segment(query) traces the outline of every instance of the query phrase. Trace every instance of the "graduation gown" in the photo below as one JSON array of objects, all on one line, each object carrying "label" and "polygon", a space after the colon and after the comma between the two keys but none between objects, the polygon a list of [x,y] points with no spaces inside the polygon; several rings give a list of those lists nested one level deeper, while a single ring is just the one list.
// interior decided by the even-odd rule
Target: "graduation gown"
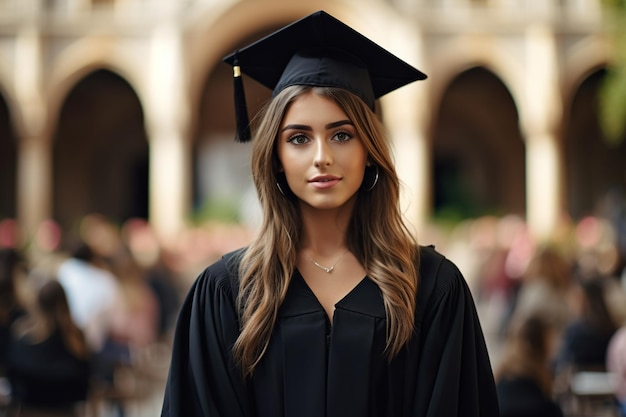
[{"label": "graduation gown", "polygon": [[387,417],[400,416],[428,417],[475,416],[490,417],[499,415],[494,379],[483,335],[469,288],[456,266],[429,246],[420,249],[420,277],[414,335],[390,363],[384,352],[386,329],[386,315],[380,290],[367,276],[336,305],[332,327],[323,308],[298,271],[294,272],[285,300],[279,311],[269,346],[251,379],[245,380],[233,361],[231,349],[238,335],[239,325],[236,309],[238,253],[228,254],[201,273],[190,290],[180,312],[174,339],[172,358],[162,409],[162,417],[222,416],[235,417],[264,416],[313,417]]}]

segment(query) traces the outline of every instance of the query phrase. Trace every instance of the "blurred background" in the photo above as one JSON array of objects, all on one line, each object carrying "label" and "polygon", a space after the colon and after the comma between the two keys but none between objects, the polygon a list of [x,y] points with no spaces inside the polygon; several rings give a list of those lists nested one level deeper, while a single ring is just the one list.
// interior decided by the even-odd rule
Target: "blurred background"
[{"label": "blurred background", "polygon": [[[428,80],[402,88],[376,103],[393,144],[398,171],[403,183],[403,209],[421,244],[433,244],[461,268],[475,297],[496,374],[509,351],[511,329],[537,306],[564,301],[564,317],[555,326],[559,347],[545,353],[550,369],[549,395],[567,415],[619,415],[620,400],[626,397],[605,356],[585,364],[554,365],[571,323],[582,318],[587,302],[579,284],[600,280],[612,337],[626,324],[626,133],[626,55],[624,1],[578,0],[154,0],[0,0],[0,250],[4,251],[4,277],[15,296],[3,298],[0,323],[8,329],[14,309],[31,321],[43,283],[56,279],[64,285],[71,314],[76,322],[76,298],[86,290],[71,285],[73,274],[63,275],[69,261],[78,260],[106,273],[104,288],[114,287],[105,320],[98,325],[115,353],[109,370],[91,380],[81,413],[96,416],[159,416],[174,320],[182,299],[199,271],[222,254],[246,244],[258,224],[259,210],[249,171],[250,144],[235,143],[232,68],[221,61],[221,57],[315,10],[324,9],[428,74]],[[253,116],[269,98],[271,92],[244,75],[249,113]],[[554,266],[536,267],[547,251],[555,255],[566,277],[549,284]],[[16,396],[7,376],[0,380],[2,411]],[[528,283],[538,281],[555,291],[521,297]],[[89,319],[77,324],[91,344]],[[0,366],[1,375],[9,374],[10,360]],[[106,297],[96,290],[91,307]],[[524,297],[530,297],[528,312],[521,314]],[[600,350],[608,351],[609,336]],[[10,332],[1,336],[9,345]],[[626,361],[626,349],[618,355]]]}]

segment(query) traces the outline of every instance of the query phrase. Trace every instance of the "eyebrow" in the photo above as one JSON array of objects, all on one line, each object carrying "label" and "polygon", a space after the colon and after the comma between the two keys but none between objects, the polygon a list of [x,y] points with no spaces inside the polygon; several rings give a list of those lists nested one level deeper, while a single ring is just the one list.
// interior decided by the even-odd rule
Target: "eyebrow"
[{"label": "eyebrow", "polygon": [[[307,125],[297,124],[289,124],[284,127],[281,131],[292,130],[298,130],[311,131],[312,127]],[[325,126],[326,130],[345,125],[354,125],[351,120],[342,120],[330,123]]]}]

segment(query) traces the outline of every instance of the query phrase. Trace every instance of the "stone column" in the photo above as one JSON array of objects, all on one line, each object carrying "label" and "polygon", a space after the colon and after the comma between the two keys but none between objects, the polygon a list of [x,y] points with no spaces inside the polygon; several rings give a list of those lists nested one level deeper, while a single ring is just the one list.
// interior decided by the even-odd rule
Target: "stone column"
[{"label": "stone column", "polygon": [[541,240],[548,240],[558,225],[561,212],[561,177],[560,173],[561,159],[556,140],[556,135],[552,132],[534,132],[527,135],[526,144],[526,171],[527,219],[531,232]]},{"label": "stone column", "polygon": [[538,24],[529,28],[526,37],[526,64],[525,95],[520,114],[522,127],[526,140],[526,175],[527,219],[531,232],[541,240],[548,240],[557,227],[563,206],[561,169],[562,163],[562,154],[559,150],[557,130],[562,113],[559,90],[558,70],[556,44],[554,34],[547,25]]},{"label": "stone column", "polygon": [[392,93],[385,101],[385,124],[392,143],[393,156],[396,164],[396,168],[401,184],[401,207],[404,215],[416,232],[423,229],[430,215],[430,183],[431,179],[429,147],[424,132],[424,126],[416,122],[418,119],[415,114],[411,116],[399,110],[407,110],[411,108],[417,112],[415,103],[423,102],[421,95],[416,93],[415,89],[407,87],[407,91]]},{"label": "stone column", "polygon": [[40,32],[33,26],[26,28],[18,33],[15,42],[15,94],[17,98],[19,113],[16,117],[16,122],[18,141],[17,196],[17,204],[18,222],[20,226],[20,238],[23,244],[30,240],[43,220],[49,219],[52,215],[51,204],[51,170],[50,133],[46,126],[46,109],[42,91],[42,49]]},{"label": "stone column", "polygon": [[150,150],[149,173],[149,219],[158,234],[165,243],[176,237],[184,226],[184,218],[188,212],[190,195],[190,146],[188,136],[188,125],[189,113],[186,92],[185,72],[181,30],[171,21],[155,30],[152,39],[151,58],[147,68],[149,76],[148,95],[146,106],[146,129],[148,133]]},{"label": "stone column", "polygon": [[[431,213],[430,185],[431,181],[430,156],[429,146],[426,134],[430,107],[427,101],[427,84],[423,82],[415,82],[399,89],[382,98],[384,123],[392,142],[397,171],[401,182],[401,207],[406,218],[418,234],[424,227]],[[389,32],[390,44],[395,46],[393,51],[404,60],[419,68],[423,42],[422,35],[413,27],[394,24]]]}]

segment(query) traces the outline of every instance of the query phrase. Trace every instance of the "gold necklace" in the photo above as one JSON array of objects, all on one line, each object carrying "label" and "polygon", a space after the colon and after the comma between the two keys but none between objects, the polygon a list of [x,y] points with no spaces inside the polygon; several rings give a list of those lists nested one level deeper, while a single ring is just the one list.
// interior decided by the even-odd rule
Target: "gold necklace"
[{"label": "gold necklace", "polygon": [[317,267],[321,269],[325,272],[330,274],[338,263],[348,251],[346,250],[335,262],[332,266],[328,267],[326,267],[322,265],[316,261],[311,257],[309,257],[310,261]]}]

